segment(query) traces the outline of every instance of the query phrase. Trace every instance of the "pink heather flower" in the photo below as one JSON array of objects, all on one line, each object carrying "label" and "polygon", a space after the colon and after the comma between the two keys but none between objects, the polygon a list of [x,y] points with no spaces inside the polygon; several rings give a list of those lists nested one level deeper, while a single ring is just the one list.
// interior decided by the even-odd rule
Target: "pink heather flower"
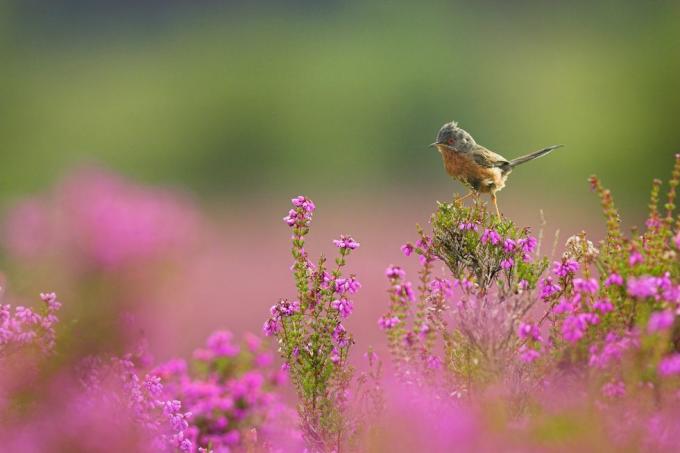
[{"label": "pink heather flower", "polygon": [[623,285],[624,282],[623,277],[618,274],[614,272],[606,279],[604,285],[605,287],[609,287],[614,285],[619,286]]},{"label": "pink heather flower", "polygon": [[537,325],[529,323],[520,322],[518,329],[518,334],[519,338],[523,340],[530,339],[536,341],[540,341],[541,337],[540,335],[540,331]]},{"label": "pink heather flower", "polygon": [[297,215],[299,214],[293,209],[291,209],[288,214],[288,215],[283,218],[283,220],[287,225],[291,227],[295,225],[301,217]]},{"label": "pink heather flower", "polygon": [[680,374],[680,353],[676,353],[665,358],[660,362],[659,367],[659,373],[664,376],[667,376],[675,374]]},{"label": "pink heather flower", "polygon": [[337,364],[340,362],[341,358],[340,351],[335,347],[333,347],[333,349],[331,353],[330,359],[332,363]]},{"label": "pink heather flower", "polygon": [[299,313],[301,309],[299,301],[290,301],[283,299],[275,305],[271,307],[270,311],[273,317],[277,317],[281,316],[286,317],[291,316],[295,313]]},{"label": "pink heather flower", "polygon": [[355,294],[361,288],[361,284],[353,275],[348,278],[340,278],[336,279],[335,284],[335,291],[340,294],[346,294],[344,293]]},{"label": "pink heather flower", "polygon": [[342,324],[338,323],[332,334],[333,339],[339,347],[344,347],[349,345],[349,339],[347,335],[346,330]]},{"label": "pink heather flower", "polygon": [[281,327],[279,320],[275,318],[270,318],[264,323],[263,330],[265,335],[267,336],[271,336],[276,334],[280,331]]},{"label": "pink heather flower", "polygon": [[331,302],[331,307],[338,311],[343,319],[349,317],[352,312],[353,308],[353,304],[350,300],[343,298],[337,299]]},{"label": "pink heather flower", "polygon": [[357,249],[361,244],[357,242],[350,236],[346,235],[341,235],[339,240],[333,240],[333,244],[337,247],[341,249],[345,249],[352,250]]},{"label": "pink heather flower", "polygon": [[614,381],[607,383],[603,386],[601,390],[603,395],[608,398],[613,399],[618,398],[625,395],[625,383],[619,380],[618,381]]},{"label": "pink heather flower", "polygon": [[215,357],[234,357],[239,354],[240,350],[238,346],[233,344],[233,335],[230,331],[222,330],[217,330],[208,337],[206,344],[209,350],[213,353]]},{"label": "pink heather flower", "polygon": [[540,352],[535,349],[531,348],[526,345],[522,345],[519,350],[520,360],[526,363],[530,363],[534,361],[540,357]]},{"label": "pink heather flower", "polygon": [[658,295],[657,294],[657,280],[655,277],[647,276],[641,277],[632,277],[627,280],[627,291],[630,296],[638,298],[646,298]]},{"label": "pink heather flower", "polygon": [[391,265],[386,269],[385,274],[388,278],[393,279],[399,279],[404,278],[406,274],[405,273],[399,266],[393,266]]},{"label": "pink heather flower", "polygon": [[524,253],[529,254],[533,253],[536,249],[538,242],[536,238],[532,236],[528,236],[518,240],[518,245],[521,246]]},{"label": "pink heather flower", "polygon": [[600,352],[598,352],[598,347],[594,345],[590,346],[589,351],[590,352],[589,365],[596,368],[603,369],[607,367],[610,362],[617,362],[621,360],[623,354],[626,350],[639,347],[639,343],[636,332],[628,332],[625,336],[621,337],[613,332],[611,332],[606,335],[605,343]]},{"label": "pink heather flower", "polygon": [[442,364],[441,359],[435,355],[431,355],[427,357],[427,368],[432,369],[440,369]]},{"label": "pink heather flower", "polygon": [[575,309],[575,304],[565,298],[561,298],[559,302],[552,308],[552,312],[555,314],[572,313]]},{"label": "pink heather flower", "polygon": [[674,324],[675,314],[670,310],[665,310],[652,313],[649,319],[648,323],[647,328],[650,333],[656,332],[670,328]]},{"label": "pink heather flower", "polygon": [[409,243],[402,245],[400,248],[403,254],[407,257],[409,257],[412,253],[414,249],[413,245]]},{"label": "pink heather flower", "polygon": [[411,282],[405,282],[401,284],[394,285],[395,294],[406,300],[413,302],[415,301],[415,295],[413,291]]},{"label": "pink heather flower", "polygon": [[642,256],[639,252],[635,250],[631,252],[629,259],[629,265],[632,267],[642,263],[644,260]]},{"label": "pink heather flower", "polygon": [[523,291],[526,291],[529,287],[529,283],[527,280],[523,279],[518,282],[518,288]]},{"label": "pink heather flower", "polygon": [[556,283],[554,283],[552,277],[547,277],[543,280],[543,284],[541,286],[541,299],[545,300],[550,299],[554,295],[562,291],[562,287]]},{"label": "pink heather flower", "polygon": [[445,298],[449,298],[453,296],[454,290],[454,284],[447,279],[438,277],[431,281],[430,286],[431,291],[435,294],[439,294]]},{"label": "pink heather flower", "polygon": [[517,247],[517,242],[512,239],[508,238],[507,240],[506,238],[503,244],[504,251],[507,253],[512,253]]},{"label": "pink heather flower", "polygon": [[678,232],[674,237],[674,243],[676,248],[680,250],[680,231],[678,231]]},{"label": "pink heather flower", "polygon": [[492,243],[490,244],[494,245],[498,245],[501,241],[501,237],[495,230],[489,229],[485,229],[480,239],[482,244]]},{"label": "pink heather flower", "polygon": [[568,259],[561,262],[553,262],[553,272],[560,277],[565,278],[568,276],[573,275],[578,271],[580,266],[578,262],[572,259]]},{"label": "pink heather flower", "polygon": [[599,287],[597,280],[593,278],[587,279],[576,278],[573,282],[574,288],[577,292],[594,294],[598,291]]},{"label": "pink heather flower", "polygon": [[383,330],[388,330],[394,327],[400,323],[400,319],[398,317],[394,316],[391,317],[385,316],[378,318],[378,323],[379,327]]},{"label": "pink heather flower", "polygon": [[600,311],[601,313],[605,314],[610,312],[614,310],[614,307],[610,300],[606,298],[605,298],[597,300],[593,305],[593,308]]},{"label": "pink heather flower", "polygon": [[470,222],[461,222],[459,225],[459,229],[462,231],[477,231],[478,227],[476,223]]},{"label": "pink heather flower", "polygon": [[575,343],[583,337],[588,326],[588,324],[596,324],[600,321],[597,315],[590,313],[582,313],[580,314],[574,314],[567,317],[562,326],[562,334],[564,339],[569,342]]},{"label": "pink heather flower", "polygon": [[657,217],[659,216],[654,216],[649,218],[648,218],[645,223],[647,228],[650,229],[658,228],[659,227],[661,223],[659,218]]},{"label": "pink heather flower", "polygon": [[503,259],[500,264],[502,269],[508,270],[512,268],[514,264],[514,260],[510,257],[506,257],[508,258]]},{"label": "pink heather flower", "polygon": [[294,206],[303,208],[306,211],[312,213],[315,209],[315,205],[312,200],[309,199],[303,196],[299,196],[297,197],[292,199],[291,201]]}]

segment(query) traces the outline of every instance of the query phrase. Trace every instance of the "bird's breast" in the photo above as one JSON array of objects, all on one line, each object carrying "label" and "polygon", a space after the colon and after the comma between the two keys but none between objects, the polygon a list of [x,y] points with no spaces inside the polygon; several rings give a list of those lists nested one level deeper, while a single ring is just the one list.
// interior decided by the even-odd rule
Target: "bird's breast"
[{"label": "bird's breast", "polygon": [[499,190],[504,186],[507,175],[503,175],[499,168],[490,168],[484,167],[476,163],[470,156],[444,148],[439,148],[445,168],[448,174],[474,190],[481,192],[487,192]]}]

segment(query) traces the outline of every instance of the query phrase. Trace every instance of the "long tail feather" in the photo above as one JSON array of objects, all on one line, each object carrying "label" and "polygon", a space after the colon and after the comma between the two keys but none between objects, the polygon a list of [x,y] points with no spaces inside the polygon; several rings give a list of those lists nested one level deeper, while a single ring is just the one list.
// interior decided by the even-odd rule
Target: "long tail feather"
[{"label": "long tail feather", "polygon": [[510,166],[515,167],[526,162],[530,161],[543,156],[549,153],[555,149],[556,149],[561,147],[565,145],[553,145],[527,155],[519,157],[510,161]]}]

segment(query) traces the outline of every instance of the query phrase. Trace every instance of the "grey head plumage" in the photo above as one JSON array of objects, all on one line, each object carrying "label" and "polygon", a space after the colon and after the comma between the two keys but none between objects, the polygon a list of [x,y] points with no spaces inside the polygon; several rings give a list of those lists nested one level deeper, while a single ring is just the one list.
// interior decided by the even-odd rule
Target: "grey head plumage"
[{"label": "grey head plumage", "polygon": [[466,131],[459,127],[455,121],[452,121],[443,125],[438,132],[436,141],[432,145],[442,145],[462,153],[467,153],[473,150],[477,145],[473,137]]}]

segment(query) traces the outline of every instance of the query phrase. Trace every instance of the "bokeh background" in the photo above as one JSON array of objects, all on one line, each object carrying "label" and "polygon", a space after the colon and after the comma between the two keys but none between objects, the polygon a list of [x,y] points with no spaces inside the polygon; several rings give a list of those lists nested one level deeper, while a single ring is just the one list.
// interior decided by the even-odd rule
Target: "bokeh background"
[{"label": "bokeh background", "polygon": [[[652,177],[668,177],[673,154],[680,151],[680,26],[680,3],[673,1],[534,2],[530,1],[427,2],[327,1],[158,1],[6,0],[0,3],[0,203],[7,214],[31,197],[54,211],[64,207],[63,191],[82,176],[83,168],[96,168],[141,190],[170,190],[191,206],[188,211],[200,218],[201,228],[184,230],[194,244],[180,255],[155,255],[155,261],[117,267],[72,264],[79,259],[66,252],[23,259],[5,243],[1,267],[8,290],[16,298],[44,288],[57,291],[76,319],[100,318],[98,323],[75,322],[70,328],[92,341],[115,316],[104,307],[121,302],[140,317],[140,329],[160,356],[189,352],[212,328],[259,331],[269,306],[279,297],[292,296],[286,226],[281,221],[292,196],[306,193],[319,206],[309,248],[312,253],[334,253],[330,240],[340,233],[351,233],[363,244],[350,266],[364,283],[352,323],[362,348],[381,341],[375,322],[385,306],[383,270],[389,263],[405,263],[398,245],[415,238],[415,222],[425,223],[437,200],[447,200],[463,188],[445,175],[438,154],[428,147],[442,123],[455,119],[482,144],[510,158],[558,142],[567,147],[517,170],[499,199],[503,212],[520,223],[538,228],[544,213],[547,249],[557,228],[564,238],[587,228],[594,239],[603,235],[598,202],[585,180],[596,173],[614,193],[628,227],[642,222]],[[134,218],[145,209],[133,203],[119,209]],[[18,227],[39,241],[45,230]],[[125,286],[139,291],[112,291]]]}]

